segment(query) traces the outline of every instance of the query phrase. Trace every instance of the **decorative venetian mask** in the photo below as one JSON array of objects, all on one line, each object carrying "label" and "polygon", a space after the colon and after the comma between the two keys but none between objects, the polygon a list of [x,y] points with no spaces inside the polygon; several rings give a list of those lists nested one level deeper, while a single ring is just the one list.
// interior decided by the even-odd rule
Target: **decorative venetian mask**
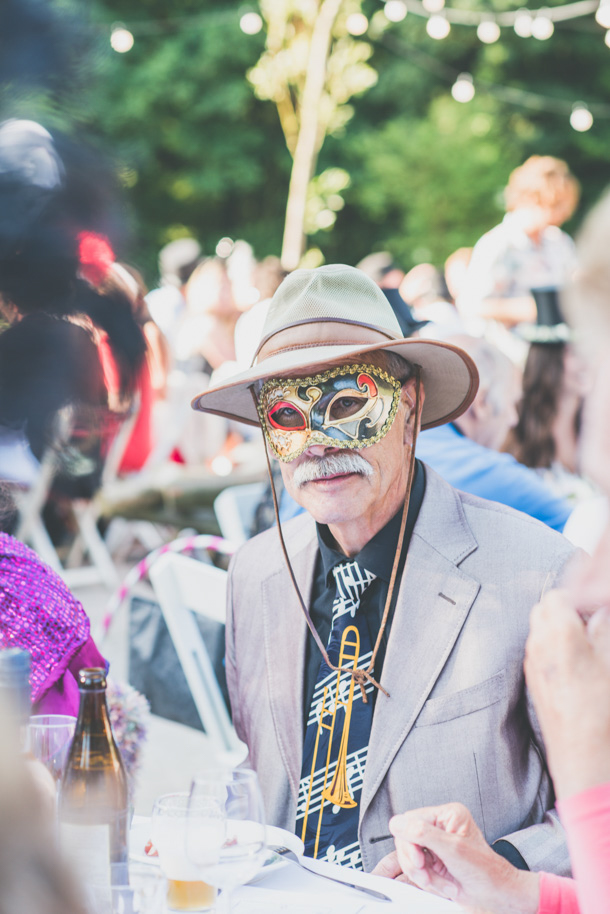
[{"label": "decorative venetian mask", "polygon": [[258,411],[265,434],[278,459],[288,462],[298,457],[311,445],[322,445],[343,448],[360,448],[372,445],[384,437],[392,426],[400,399],[401,383],[382,369],[369,365],[355,365],[338,366],[312,377],[268,380],[263,386],[258,399]]}]

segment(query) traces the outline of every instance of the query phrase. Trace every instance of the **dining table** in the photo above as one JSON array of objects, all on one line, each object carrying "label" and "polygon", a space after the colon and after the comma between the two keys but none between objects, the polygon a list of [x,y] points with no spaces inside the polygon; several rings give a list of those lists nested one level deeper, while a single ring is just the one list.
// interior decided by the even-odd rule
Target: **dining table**
[{"label": "dining table", "polygon": [[[428,893],[405,883],[365,873],[358,870],[305,857],[299,854],[298,859],[303,865],[286,858],[268,868],[264,867],[248,884],[235,889],[232,895],[232,914],[398,914],[457,914],[464,909],[456,903]],[[145,838],[149,831],[150,818],[136,815],[131,826],[130,857],[141,861]],[[381,901],[337,882],[321,878],[317,873],[371,889],[388,897],[390,901]],[[158,865],[158,860],[150,859],[151,865]]]},{"label": "dining table", "polygon": [[[306,858],[307,870],[288,860],[268,874],[260,876],[255,882],[235,890],[233,898],[234,914],[397,914],[457,914],[465,909],[455,903],[422,891],[414,886],[333,864]],[[361,885],[382,893],[391,898],[389,902],[376,901],[359,892],[317,876],[316,872]]]}]

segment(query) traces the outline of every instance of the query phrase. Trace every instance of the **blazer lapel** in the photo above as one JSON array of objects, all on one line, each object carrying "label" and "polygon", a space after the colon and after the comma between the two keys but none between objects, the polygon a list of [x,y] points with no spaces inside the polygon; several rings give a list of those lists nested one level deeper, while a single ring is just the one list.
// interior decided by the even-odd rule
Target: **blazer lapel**
[{"label": "blazer lapel", "polygon": [[[427,468],[426,492],[412,538],[402,579],[380,682],[389,693],[389,699],[380,692],[377,697],[361,803],[361,819],[377,791],[394,757],[413,726],[420,711],[448,659],[479,589],[479,583],[461,571],[456,563],[474,550],[476,544],[454,491]],[[449,497],[454,504],[446,504]]]},{"label": "blazer lapel", "polygon": [[[280,553],[281,565],[262,582],[264,647],[269,698],[273,723],[282,761],[288,776],[291,789],[296,802],[300,777],[303,743],[303,694],[307,625],[282,555]],[[290,559],[301,594],[307,606],[310,602],[316,556],[318,548],[314,525],[306,529],[310,535],[300,538],[300,543],[290,545]]]}]

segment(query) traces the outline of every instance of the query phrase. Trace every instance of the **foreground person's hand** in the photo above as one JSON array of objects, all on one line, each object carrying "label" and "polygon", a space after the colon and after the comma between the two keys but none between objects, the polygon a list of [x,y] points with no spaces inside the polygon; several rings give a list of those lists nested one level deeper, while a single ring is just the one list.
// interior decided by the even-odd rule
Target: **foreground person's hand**
[{"label": "foreground person's hand", "polygon": [[532,612],[530,633],[526,647],[525,672],[542,730],[556,792],[560,799],[610,780],[610,617],[610,609],[600,609],[585,620],[578,614],[573,592],[557,590],[548,593]]},{"label": "foreground person's hand", "polygon": [[538,874],[517,870],[489,847],[468,810],[462,804],[450,803],[442,806],[419,809],[395,816],[390,821],[390,829],[396,840],[396,857],[389,855],[380,862],[374,872],[389,875],[395,863],[414,885],[453,900],[466,907],[496,914],[536,914],[539,900],[539,879]]}]

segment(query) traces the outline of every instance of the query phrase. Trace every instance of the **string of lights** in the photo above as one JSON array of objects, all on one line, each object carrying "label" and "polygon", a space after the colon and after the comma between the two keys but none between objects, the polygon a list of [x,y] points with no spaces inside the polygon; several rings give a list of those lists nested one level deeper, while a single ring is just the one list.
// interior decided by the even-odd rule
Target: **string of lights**
[{"label": "string of lights", "polygon": [[239,27],[245,34],[254,35],[261,31],[264,23],[260,14],[253,10],[233,7],[204,13],[199,15],[180,17],[169,17],[162,19],[150,19],[127,22],[114,22],[110,28],[110,45],[118,53],[126,53],[133,48],[136,38],[167,33],[168,30],[195,30],[200,27],[216,24],[232,24],[239,23]]},{"label": "string of lights", "polygon": [[[409,14],[425,18],[427,34],[435,40],[443,40],[450,34],[452,25],[475,27],[480,42],[490,44],[499,40],[503,29],[512,28],[519,37],[547,40],[553,36],[556,22],[567,22],[594,14],[596,23],[605,31],[605,43],[610,48],[610,0],[580,0],[551,8],[543,7],[532,9],[521,7],[512,11],[495,12],[448,7],[445,0],[382,0],[379,12],[390,23],[400,23]],[[451,85],[452,98],[461,103],[469,103],[480,89],[508,104],[537,111],[545,111],[568,116],[573,129],[582,132],[591,129],[595,117],[610,118],[610,106],[600,103],[587,103],[580,100],[572,101],[501,85],[477,77],[476,84],[472,75],[452,69],[419,49],[405,46],[389,33],[384,33],[378,42],[422,67],[437,74]],[[197,16],[182,17],[113,24],[110,33],[110,44],[117,53],[125,53],[131,50],[137,37],[164,33],[169,29],[196,28],[212,22],[239,24],[240,29],[247,35],[259,34],[265,24],[257,11],[241,7],[207,12]],[[371,24],[364,13],[352,13],[346,21],[347,29],[355,37],[366,36]]]},{"label": "string of lights", "polygon": [[600,5],[600,0],[582,0],[554,7],[542,7],[535,9],[527,9],[521,5],[513,11],[495,12],[491,10],[482,10],[447,7],[445,0],[387,0],[398,13],[400,5],[413,14],[428,18],[432,15],[441,14],[451,23],[469,26],[477,26],[483,22],[493,21],[502,27],[513,27],[527,16],[533,20],[541,16],[553,22],[566,21],[586,16],[596,12]]},{"label": "string of lights", "polygon": [[552,37],[556,23],[566,22],[595,14],[596,23],[606,30],[605,41],[610,47],[610,0],[581,0],[556,7],[543,7],[532,9],[521,7],[513,11],[500,12],[462,9],[446,6],[445,0],[385,0],[382,9],[389,21],[401,22],[409,13],[427,19],[426,29],[430,37],[440,41],[450,34],[452,25],[476,27],[477,35],[482,42],[492,44],[500,39],[503,28],[512,28],[519,37],[546,40]]},{"label": "string of lights", "polygon": [[[512,11],[497,12],[448,7],[445,0],[382,0],[382,10],[388,21],[395,23],[402,21],[409,13],[427,19],[426,26],[429,36],[440,41],[449,35],[452,25],[476,27],[479,39],[485,43],[492,43],[500,39],[503,28],[512,28],[520,37],[547,40],[553,35],[555,23],[570,21],[595,14],[595,20],[606,32],[606,42],[610,47],[610,0],[579,0],[559,6],[530,9],[522,6]],[[122,54],[132,49],[136,37],[161,33],[170,28],[196,28],[212,21],[237,22],[244,33],[252,35],[259,33],[264,25],[262,17],[255,10],[242,7],[208,12],[196,16],[176,17],[152,20],[140,20],[127,23],[115,23],[111,28],[110,42],[114,50]],[[368,31],[369,19],[362,13],[354,13],[348,17],[347,28],[353,36],[362,36]]]},{"label": "string of lights", "polygon": [[473,100],[477,87],[507,104],[539,112],[547,112],[568,116],[570,124],[575,131],[584,132],[591,128],[596,117],[602,119],[610,118],[610,105],[602,103],[589,103],[579,100],[574,101],[541,94],[529,90],[501,85],[488,80],[477,78],[476,83],[470,73],[460,72],[418,48],[408,45],[391,34],[387,34],[378,39],[378,43],[382,44],[392,52],[408,60],[414,65],[433,73],[450,85],[453,98],[460,103],[467,103]]}]

